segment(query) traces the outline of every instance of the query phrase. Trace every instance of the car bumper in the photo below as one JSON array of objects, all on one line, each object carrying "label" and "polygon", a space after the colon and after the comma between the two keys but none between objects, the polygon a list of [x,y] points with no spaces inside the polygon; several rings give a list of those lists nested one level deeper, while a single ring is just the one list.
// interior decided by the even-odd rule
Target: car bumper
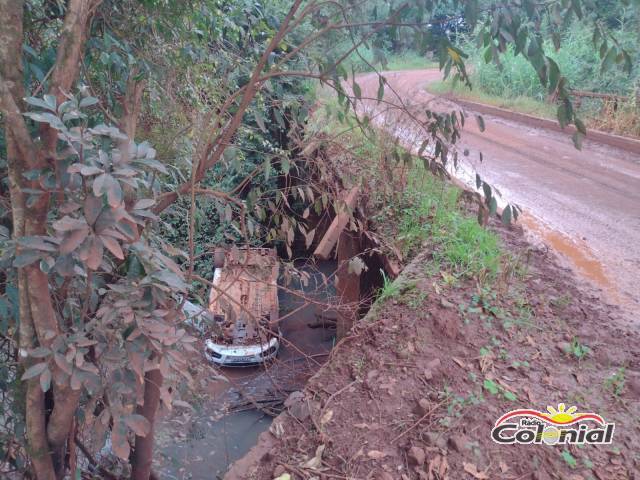
[{"label": "car bumper", "polygon": [[276,357],[279,349],[279,343],[277,338],[273,338],[267,343],[261,345],[242,347],[231,347],[224,345],[218,345],[209,340],[206,342],[204,352],[206,357],[210,362],[221,366],[234,367],[242,367],[259,365]]}]

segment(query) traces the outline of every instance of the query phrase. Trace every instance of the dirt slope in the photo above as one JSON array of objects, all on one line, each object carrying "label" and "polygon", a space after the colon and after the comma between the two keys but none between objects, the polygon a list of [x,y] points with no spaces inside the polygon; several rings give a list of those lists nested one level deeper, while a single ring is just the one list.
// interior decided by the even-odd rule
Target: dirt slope
[{"label": "dirt slope", "polygon": [[[637,283],[640,279],[640,155],[585,140],[582,152],[575,149],[569,135],[536,128],[497,117],[484,116],[486,129],[482,134],[472,116],[466,125],[461,147],[469,149],[471,153],[462,168],[473,184],[474,169],[487,181],[498,188],[506,200],[520,205],[530,214],[530,222],[546,241],[567,256],[579,273],[593,281],[607,292],[609,299],[625,307],[628,319],[636,323],[640,305]],[[425,85],[440,78],[440,72],[436,69],[384,73],[388,83],[384,100],[410,107],[419,118],[426,106],[449,110],[457,106],[425,92]],[[373,116],[399,123],[390,127],[409,144],[420,145],[425,136],[408,115],[396,116],[393,107],[373,101],[366,102]],[[376,74],[365,74],[358,77],[363,97],[376,98],[379,82]],[[483,152],[484,162],[479,161],[479,151]]]},{"label": "dirt slope", "polygon": [[[547,251],[531,248],[519,230],[495,225],[506,249],[525,261],[510,275],[506,275],[488,290],[478,290],[473,281],[453,282],[440,272],[427,274],[431,253],[423,252],[407,267],[398,281],[403,285],[396,296],[375,307],[334,350],[329,362],[313,377],[303,392],[290,398],[288,411],[278,417],[253,451],[224,478],[272,479],[286,472],[296,479],[405,479],[616,480],[640,478],[640,401],[640,358],[637,335],[616,328],[617,309],[603,304],[575,287],[571,272],[559,266]],[[498,445],[489,436],[495,421],[507,411],[519,408],[545,409],[562,403],[602,415],[608,422],[616,422],[613,444],[600,446]]]}]

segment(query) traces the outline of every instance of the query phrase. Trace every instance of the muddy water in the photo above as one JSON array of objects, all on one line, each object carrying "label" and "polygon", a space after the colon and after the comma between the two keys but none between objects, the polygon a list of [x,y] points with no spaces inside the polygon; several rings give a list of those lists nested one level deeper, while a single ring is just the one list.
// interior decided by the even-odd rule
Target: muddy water
[{"label": "muddy water", "polygon": [[[269,427],[272,417],[251,407],[251,400],[258,401],[277,396],[282,397],[295,390],[301,389],[309,376],[313,374],[326,359],[334,343],[334,330],[308,327],[317,321],[316,315],[326,311],[334,300],[335,292],[332,281],[336,266],[334,261],[326,261],[316,266],[302,263],[295,265],[310,274],[309,282],[293,281],[279,292],[282,345],[276,361],[267,367],[222,369],[220,373],[228,378],[228,382],[208,378],[200,379],[198,390],[189,401],[195,410],[176,412],[159,422],[156,437],[155,471],[164,479],[209,479],[222,478],[231,463],[240,458],[256,443],[258,435]],[[228,406],[246,404],[242,411],[235,413],[227,413]],[[328,285],[323,282],[328,278]]]}]

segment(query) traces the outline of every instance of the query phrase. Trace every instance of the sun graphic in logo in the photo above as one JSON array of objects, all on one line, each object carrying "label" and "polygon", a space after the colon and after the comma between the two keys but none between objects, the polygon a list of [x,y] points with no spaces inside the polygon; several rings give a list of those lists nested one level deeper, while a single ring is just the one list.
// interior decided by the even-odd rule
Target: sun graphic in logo
[{"label": "sun graphic in logo", "polygon": [[555,425],[566,426],[586,420],[591,420],[604,425],[605,421],[600,415],[593,413],[577,412],[577,407],[573,406],[567,408],[564,403],[559,403],[557,407],[547,406],[547,412],[544,412],[531,409],[525,409],[513,410],[505,414],[495,424],[499,425],[510,419],[518,417],[523,417],[536,418],[544,421],[549,424]]},{"label": "sun graphic in logo", "polygon": [[570,423],[581,414],[575,414],[578,407],[572,406],[567,409],[564,403],[559,403],[557,409],[552,406],[547,406],[547,410],[549,413],[542,414],[557,424],[566,424]]}]

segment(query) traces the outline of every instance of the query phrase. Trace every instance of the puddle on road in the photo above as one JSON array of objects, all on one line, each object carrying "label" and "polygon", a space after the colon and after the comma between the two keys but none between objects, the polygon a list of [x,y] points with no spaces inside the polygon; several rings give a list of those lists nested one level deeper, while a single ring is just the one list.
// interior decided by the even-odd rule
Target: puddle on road
[{"label": "puddle on road", "polygon": [[615,285],[606,273],[601,262],[599,262],[586,244],[582,244],[576,241],[567,235],[555,230],[545,227],[543,223],[534,217],[525,213],[520,216],[519,221],[526,229],[532,233],[543,242],[565,258],[577,272],[607,293],[616,302],[620,299]]},{"label": "puddle on road", "polygon": [[[232,463],[242,457],[256,444],[259,435],[270,427],[272,418],[248,405],[246,410],[227,414],[227,406],[244,402],[248,395],[257,401],[277,394],[286,396],[287,392],[301,389],[306,381],[319,367],[333,346],[335,331],[321,328],[308,328],[308,324],[317,322],[316,315],[325,309],[325,305],[334,301],[335,291],[331,280],[336,268],[336,261],[325,261],[314,267],[297,265],[310,273],[309,284],[303,287],[299,282],[288,286],[292,290],[303,290],[306,296],[319,300],[318,304],[306,304],[299,296],[279,290],[281,329],[284,339],[276,361],[267,368],[262,367],[223,369],[222,373],[230,380],[229,384],[219,381],[207,381],[193,396],[194,411],[176,412],[159,422],[156,435],[156,454],[154,460],[154,470],[163,478],[174,480],[222,478]],[[324,287],[322,273],[330,280],[329,288]]]}]

